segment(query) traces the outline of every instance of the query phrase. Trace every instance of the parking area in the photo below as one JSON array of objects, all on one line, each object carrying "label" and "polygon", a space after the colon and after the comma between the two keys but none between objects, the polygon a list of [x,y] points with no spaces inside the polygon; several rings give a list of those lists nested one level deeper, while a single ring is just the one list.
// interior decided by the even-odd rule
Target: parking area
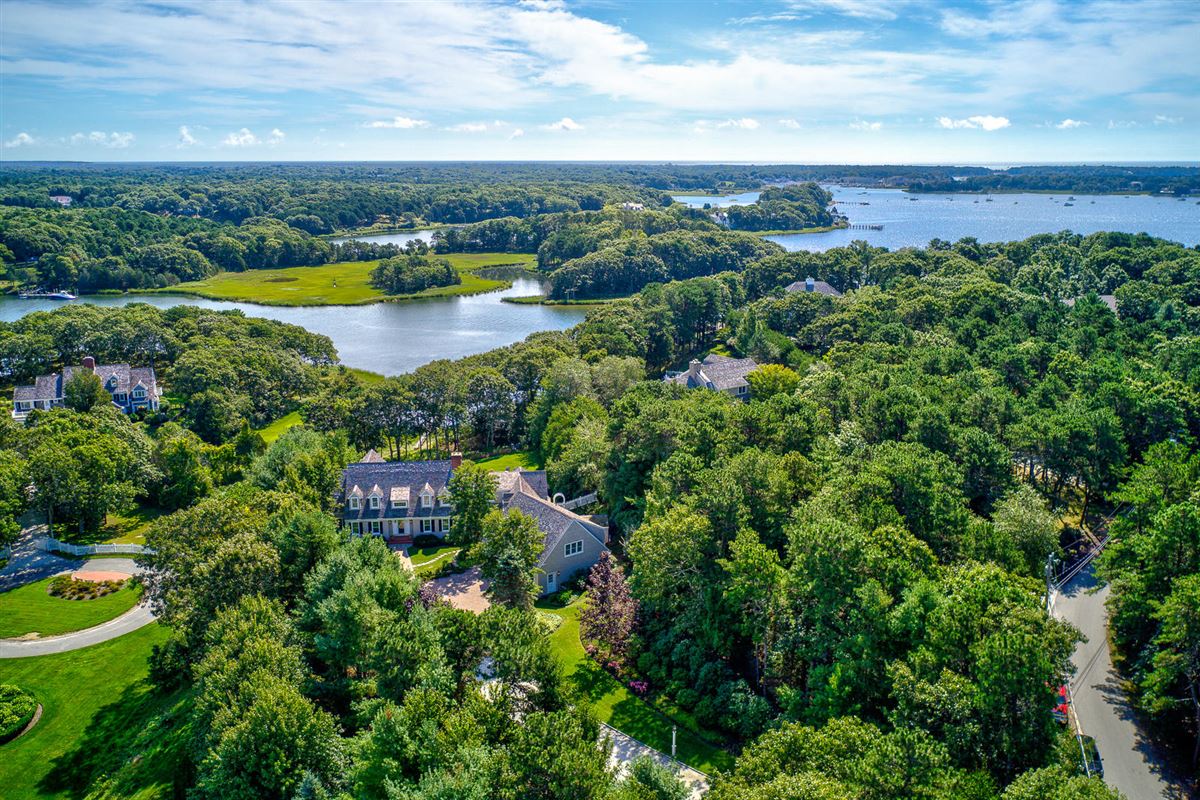
[{"label": "parking area", "polygon": [[438,596],[446,600],[456,608],[479,613],[491,606],[484,593],[487,583],[482,577],[479,567],[473,567],[463,573],[434,579],[429,582]]}]

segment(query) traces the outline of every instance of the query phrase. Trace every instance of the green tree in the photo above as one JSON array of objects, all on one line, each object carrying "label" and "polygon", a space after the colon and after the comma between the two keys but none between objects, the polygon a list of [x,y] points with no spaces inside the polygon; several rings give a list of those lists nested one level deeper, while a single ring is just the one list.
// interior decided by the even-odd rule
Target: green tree
[{"label": "green tree", "polygon": [[750,386],[752,400],[766,400],[778,394],[791,394],[800,386],[800,376],[792,370],[784,366],[776,364],[765,364],[747,374],[746,379]]},{"label": "green tree", "polygon": [[20,518],[27,508],[28,465],[15,451],[0,449],[0,547],[4,547],[15,541],[21,531]]},{"label": "green tree", "polygon": [[163,476],[163,483],[158,495],[160,505],[165,509],[172,510],[189,506],[212,491],[213,483],[211,472],[205,461],[205,445],[193,434],[181,435],[165,438],[160,433],[160,438],[156,460]]},{"label": "green tree", "polygon": [[1200,573],[1181,577],[1175,581],[1171,591],[1154,615],[1161,627],[1153,643],[1156,651],[1153,656],[1152,668],[1145,677],[1141,685],[1144,701],[1151,711],[1158,713],[1176,711],[1190,705],[1195,740],[1192,755],[1192,767],[1200,763]]},{"label": "green tree", "polygon": [[535,576],[543,547],[543,537],[536,520],[516,508],[506,513],[494,509],[483,519],[481,540],[478,549],[483,577],[490,582],[486,593],[494,601],[510,607],[526,609],[531,608],[539,587]]},{"label": "green tree", "polygon": [[484,520],[496,501],[496,480],[486,468],[465,460],[453,473],[448,483],[454,510],[449,538],[452,544],[469,548],[481,540]]},{"label": "green tree", "polygon": [[98,406],[103,407],[111,402],[112,398],[106,390],[100,377],[90,370],[81,370],[75,372],[63,388],[65,405],[72,410],[83,412],[89,411]]},{"label": "green tree", "polygon": [[997,503],[992,516],[992,522],[998,534],[1014,543],[1023,558],[1023,573],[1037,577],[1041,574],[1047,555],[1059,551],[1059,522],[1039,493],[1027,484],[1021,484]]}]

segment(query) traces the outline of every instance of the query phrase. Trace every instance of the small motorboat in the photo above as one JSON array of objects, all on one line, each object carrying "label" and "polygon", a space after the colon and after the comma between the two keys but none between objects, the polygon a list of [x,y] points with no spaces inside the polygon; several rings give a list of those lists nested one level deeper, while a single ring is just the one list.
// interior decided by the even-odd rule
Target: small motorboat
[{"label": "small motorboat", "polygon": [[78,298],[73,294],[66,291],[55,291],[51,292],[41,291],[22,291],[17,296],[22,299],[45,299],[68,300],[75,300]]}]

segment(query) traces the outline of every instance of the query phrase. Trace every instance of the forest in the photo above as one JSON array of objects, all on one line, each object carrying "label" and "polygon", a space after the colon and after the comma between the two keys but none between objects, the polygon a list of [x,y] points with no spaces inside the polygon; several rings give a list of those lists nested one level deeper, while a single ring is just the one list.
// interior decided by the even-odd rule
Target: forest
[{"label": "forest", "polygon": [[[182,705],[166,752],[175,791],[203,798],[588,798],[662,800],[687,796],[673,776],[644,762],[622,779],[608,771],[594,712],[549,645],[548,611],[515,579],[504,600],[479,617],[435,601],[376,538],[344,538],[329,512],[341,468],[371,447],[391,459],[523,449],[547,469],[552,492],[596,491],[614,529],[614,564],[581,587],[585,644],[599,665],[730,759],[711,779],[711,798],[977,798],[981,800],[1108,800],[1117,794],[1080,771],[1076,741],[1050,715],[1079,632],[1045,612],[1043,566],[1050,553],[1065,561],[1109,520],[1112,542],[1099,567],[1111,581],[1114,636],[1138,705],[1165,741],[1198,742],[1200,526],[1200,251],[1143,235],[1062,233],[991,245],[968,239],[891,252],[862,243],[821,253],[784,253],[754,237],[663,213],[680,225],[616,244],[556,242],[546,259],[596,287],[637,293],[596,307],[580,325],[454,362],[433,362],[408,375],[369,381],[341,367],[328,340],[287,325],[197,309],[71,307],[0,325],[0,370],[14,382],[89,354],[156,366],[173,400],[160,414],[135,421],[100,407],[33,412],[26,428],[0,422],[0,508],[11,521],[33,497],[63,523],[85,528],[136,501],[167,511],[147,533],[147,593],[169,634],[150,659],[158,709]],[[756,358],[750,401],[662,382],[662,374],[710,351]],[[500,564],[528,564],[521,526],[478,515],[468,532]],[[92,780],[112,788],[136,782],[138,738],[130,736]],[[251,429],[294,410],[304,422],[268,444]],[[805,275],[828,281],[845,297],[782,290]],[[464,481],[454,488],[464,509],[492,489]],[[476,675],[486,656],[492,677]]]}]

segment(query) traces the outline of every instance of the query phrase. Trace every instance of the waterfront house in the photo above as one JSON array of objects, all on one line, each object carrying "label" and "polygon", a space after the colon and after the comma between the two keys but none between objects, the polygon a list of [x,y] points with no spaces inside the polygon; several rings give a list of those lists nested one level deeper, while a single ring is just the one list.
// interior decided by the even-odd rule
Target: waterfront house
[{"label": "waterfront house", "polygon": [[[361,461],[348,465],[343,473],[339,505],[340,521],[352,535],[378,535],[394,546],[410,546],[418,535],[428,535],[443,539],[450,530],[454,508],[448,485],[453,472],[461,463],[461,456],[455,453],[450,459],[412,462],[387,462],[371,450]],[[535,519],[544,538],[543,550],[540,557],[538,580],[542,595],[553,592],[566,581],[591,567],[607,548],[607,527],[555,504],[549,497],[545,472],[541,470],[513,470],[492,473],[497,485],[495,502],[498,508],[507,511],[515,508]]]},{"label": "waterfront house", "polygon": [[691,389],[698,388],[706,388],[722,392],[741,400],[749,400],[750,388],[745,376],[760,366],[751,358],[735,359],[709,353],[702,361],[692,359],[686,371],[665,377],[666,382],[679,384]]},{"label": "waterfront house", "polygon": [[842,293],[825,281],[816,280],[810,276],[803,281],[797,281],[792,283],[785,287],[785,291],[789,293],[802,292],[823,294],[832,297],[841,297]]},{"label": "waterfront house", "polygon": [[96,374],[116,407],[126,413],[132,413],[139,410],[158,410],[160,402],[161,393],[156,381],[155,370],[151,367],[132,367],[126,364],[97,365],[94,358],[88,356],[83,358],[81,365],[64,367],[61,373],[38,376],[32,385],[18,386],[14,389],[12,417],[21,422],[32,410],[46,410],[65,405],[65,388],[76,375],[86,371]]}]

